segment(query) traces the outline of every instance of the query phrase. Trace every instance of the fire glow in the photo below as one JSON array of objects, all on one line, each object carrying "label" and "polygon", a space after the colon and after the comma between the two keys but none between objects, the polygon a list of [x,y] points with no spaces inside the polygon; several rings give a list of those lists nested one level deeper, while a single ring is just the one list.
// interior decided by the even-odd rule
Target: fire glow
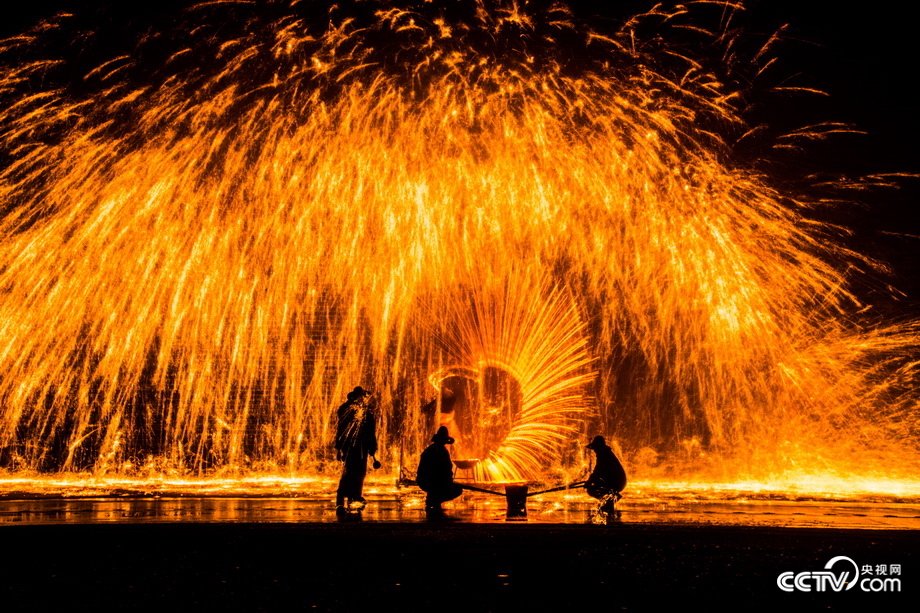
[{"label": "fire glow", "polygon": [[[587,434],[602,430],[618,441],[628,464],[652,476],[701,475],[720,481],[793,472],[871,472],[888,477],[917,473],[916,328],[911,325],[868,326],[848,285],[853,268],[870,264],[833,241],[835,229],[813,220],[810,202],[772,188],[768,178],[732,162],[731,136],[746,132],[735,92],[682,47],[666,46],[671,27],[688,31],[682,9],[637,16],[610,32],[593,32],[558,4],[543,10],[509,2],[425,3],[353,2],[348,11],[321,2],[264,3],[208,2],[190,12],[187,29],[140,42],[134,54],[109,58],[74,85],[54,80],[67,62],[42,55],[43,41],[66,29],[66,17],[3,43],[0,124],[2,222],[0,231],[0,461],[13,469],[135,474],[234,472],[321,473],[330,459],[331,411],[357,383],[377,391],[381,439],[392,463],[401,447],[410,466],[437,422],[456,418],[452,432],[481,461],[477,480],[548,479],[576,466]],[[448,379],[466,396],[453,416],[439,399],[433,415],[420,410]],[[701,32],[711,47],[729,42]],[[147,50],[172,49],[162,61]]]}]

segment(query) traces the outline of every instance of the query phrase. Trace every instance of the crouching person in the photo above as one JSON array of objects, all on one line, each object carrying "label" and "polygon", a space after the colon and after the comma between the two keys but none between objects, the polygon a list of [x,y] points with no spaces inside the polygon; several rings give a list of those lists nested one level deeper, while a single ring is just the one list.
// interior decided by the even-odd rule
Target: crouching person
[{"label": "crouching person", "polygon": [[621,491],[625,488],[627,481],[625,470],[620,462],[606,442],[603,436],[595,436],[587,448],[593,450],[596,456],[595,466],[585,485],[586,493],[602,502],[600,510],[608,514],[613,512],[615,502],[621,498]]},{"label": "crouching person", "polygon": [[431,440],[431,444],[424,450],[421,456],[418,468],[416,481],[418,486],[427,494],[426,501],[426,512],[431,515],[437,515],[443,513],[441,505],[460,496],[463,490],[461,486],[455,483],[453,479],[453,464],[446,446],[454,443],[454,439],[450,437],[446,427],[441,426]]}]

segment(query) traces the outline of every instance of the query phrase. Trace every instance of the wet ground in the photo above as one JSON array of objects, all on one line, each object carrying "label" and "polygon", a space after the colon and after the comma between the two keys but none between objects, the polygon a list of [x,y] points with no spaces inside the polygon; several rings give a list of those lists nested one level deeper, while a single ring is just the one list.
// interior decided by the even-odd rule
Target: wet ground
[{"label": "wet ground", "polygon": [[[602,523],[584,494],[549,495],[528,500],[528,521],[506,521],[504,498],[477,495],[451,507],[446,520],[427,521],[418,495],[377,493],[357,521],[340,521],[326,496],[132,496],[0,497],[0,608],[4,611],[81,610],[366,611],[567,611],[575,609],[644,610],[691,606],[717,610],[782,606],[794,610],[872,608],[885,611],[914,610],[920,585],[920,507],[914,502],[883,501],[703,499],[690,494],[630,497],[621,502],[619,518]],[[823,590],[784,592],[776,583],[782,573],[820,572],[838,555],[857,563],[865,589]],[[853,567],[843,561],[833,571]]]},{"label": "wet ground", "polygon": [[[99,523],[333,523],[338,521],[330,497],[251,497],[229,496],[197,497],[150,497],[133,495],[120,497],[93,497],[0,499],[0,525],[94,524]],[[619,503],[617,521],[623,524],[715,525],[730,526],[839,528],[856,529],[920,529],[920,505],[911,503],[875,502],[760,500],[706,500],[662,497],[638,500],[627,498]],[[602,520],[595,511],[596,504],[583,494],[528,499],[526,523],[535,524],[585,524]],[[366,522],[395,523],[418,523],[427,521],[420,496],[405,494],[373,497],[360,516]],[[503,523],[507,521],[505,497],[466,493],[464,501],[449,504],[448,519],[464,523]]]}]

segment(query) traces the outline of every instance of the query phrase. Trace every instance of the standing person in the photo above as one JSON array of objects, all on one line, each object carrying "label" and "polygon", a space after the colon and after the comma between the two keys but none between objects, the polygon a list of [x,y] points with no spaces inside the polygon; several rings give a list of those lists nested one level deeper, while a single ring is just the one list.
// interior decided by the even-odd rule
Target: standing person
[{"label": "standing person", "polygon": [[431,440],[431,444],[424,450],[421,456],[418,468],[416,481],[421,490],[426,491],[426,512],[435,515],[442,513],[442,503],[459,497],[464,490],[453,481],[453,464],[446,446],[454,443],[454,439],[449,436],[448,429],[442,425]]},{"label": "standing person", "polygon": [[362,492],[367,469],[367,456],[375,456],[377,451],[376,426],[376,417],[371,403],[365,399],[371,394],[358,385],[347,396],[347,400],[338,409],[336,415],[336,432],[335,445],[338,459],[344,463],[343,470],[337,491],[336,506],[337,514],[347,511],[346,500],[350,503],[365,503]]},{"label": "standing person", "polygon": [[625,470],[620,462],[606,442],[603,436],[596,436],[586,447],[594,451],[596,458],[595,466],[585,485],[586,492],[591,496],[603,501],[601,511],[608,513],[613,512],[615,502],[621,497],[620,493],[625,487],[627,480]]}]

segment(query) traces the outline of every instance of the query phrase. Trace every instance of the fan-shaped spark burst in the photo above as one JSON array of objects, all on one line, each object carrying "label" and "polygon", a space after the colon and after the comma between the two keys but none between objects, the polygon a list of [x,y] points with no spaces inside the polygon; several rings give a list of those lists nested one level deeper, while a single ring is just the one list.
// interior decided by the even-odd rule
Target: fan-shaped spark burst
[{"label": "fan-shaped spark burst", "polygon": [[445,305],[430,306],[419,325],[423,330],[428,322],[435,322],[435,334],[446,366],[428,376],[437,390],[447,390],[448,398],[442,398],[431,426],[446,425],[456,441],[451,453],[455,459],[477,459],[471,474],[477,481],[510,481],[539,478],[545,466],[551,465],[569,440],[579,436],[579,426],[591,409],[584,392],[595,377],[586,370],[590,363],[585,327],[572,299],[556,290],[546,293],[540,289],[553,283],[547,280],[520,278],[525,272],[504,279],[471,274],[477,281],[449,296]]}]

